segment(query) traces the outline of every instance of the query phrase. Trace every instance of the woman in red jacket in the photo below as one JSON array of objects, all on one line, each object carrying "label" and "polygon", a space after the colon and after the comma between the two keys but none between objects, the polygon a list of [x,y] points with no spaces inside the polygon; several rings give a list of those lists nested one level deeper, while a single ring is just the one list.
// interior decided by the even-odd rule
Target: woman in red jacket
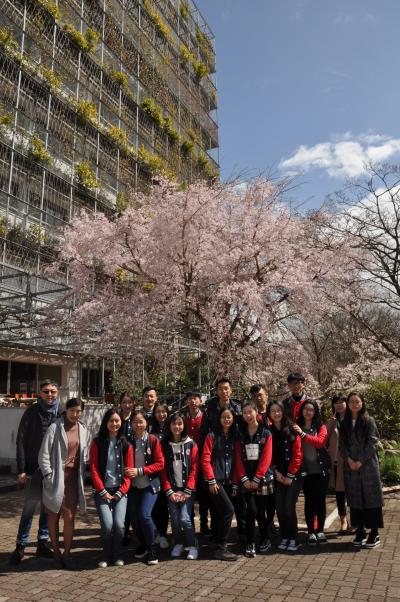
[{"label": "woman in red jacket", "polygon": [[182,528],[188,548],[187,560],[195,560],[199,557],[195,533],[191,518],[199,467],[198,450],[197,444],[188,436],[183,414],[178,412],[169,417],[167,426],[168,434],[163,446],[165,459],[165,467],[161,475],[164,492],[167,496],[172,528],[173,543],[171,558],[180,558],[184,547],[182,533]]},{"label": "woman in red jacket", "polygon": [[271,421],[271,428],[273,447],[273,460],[275,476],[275,502],[282,540],[277,549],[295,552],[298,548],[298,532],[296,508],[297,501],[303,482],[302,461],[303,457],[300,437],[292,429],[292,423],[285,413],[284,405],[280,402],[271,402],[268,407],[267,414]]},{"label": "woman in red jacket", "polygon": [[124,437],[120,435],[121,419],[117,408],[110,408],[103,416],[98,435],[91,444],[89,457],[90,469],[94,491],[94,497],[96,506],[100,519],[105,559],[98,563],[99,568],[105,568],[110,564],[121,566],[125,563],[119,558],[121,542],[124,534],[124,525],[127,503],[127,494],[130,484],[130,480],[123,472],[133,467],[133,459],[132,448]]},{"label": "woman in red jacket", "polygon": [[246,530],[247,544],[245,550],[245,557],[255,557],[256,553],[255,538],[256,540],[255,526],[256,518],[262,540],[258,549],[262,553],[269,553],[272,549],[268,531],[268,524],[266,516],[269,496],[273,496],[273,481],[274,477],[271,465],[272,455],[272,440],[270,431],[263,424],[258,421],[258,410],[254,402],[248,400],[242,407],[243,428],[239,435],[239,439],[235,443],[235,484],[241,483],[243,498],[246,509]]},{"label": "woman in red jacket", "polygon": [[[303,484],[304,500],[304,509],[308,532],[307,542],[309,545],[326,544],[327,539],[324,533],[324,528],[326,516],[326,495],[328,487],[331,464],[326,447],[328,439],[327,429],[322,420],[318,405],[314,400],[306,400],[302,406],[297,424],[293,426],[293,430],[300,435],[302,441],[303,465],[306,473]],[[317,518],[316,525],[313,517]]]},{"label": "woman in red jacket", "polygon": [[236,417],[231,408],[222,408],[219,415],[219,423],[215,431],[207,435],[204,443],[201,461],[201,466],[204,478],[208,486],[208,491],[210,495],[210,504],[215,513],[215,533],[217,548],[214,558],[219,560],[234,561],[239,558],[227,549],[227,545],[233,516],[235,511],[235,502],[239,496],[232,496],[232,482],[234,467],[234,446],[236,438],[235,427]]},{"label": "woman in red jacket", "polygon": [[160,443],[156,436],[148,433],[148,418],[142,410],[135,410],[132,417],[133,436],[133,467],[125,470],[126,475],[132,479],[132,485],[129,491],[128,501],[133,529],[140,543],[134,554],[135,558],[140,559],[145,558],[148,565],[158,564],[158,558],[155,543],[155,527],[152,517],[152,511],[161,487],[160,482],[160,473],[164,467],[164,459]]}]

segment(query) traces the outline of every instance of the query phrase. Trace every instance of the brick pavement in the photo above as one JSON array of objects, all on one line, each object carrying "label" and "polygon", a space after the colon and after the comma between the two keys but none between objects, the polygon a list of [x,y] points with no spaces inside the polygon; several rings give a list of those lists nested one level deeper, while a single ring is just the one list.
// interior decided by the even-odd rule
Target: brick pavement
[{"label": "brick pavement", "polygon": [[[394,602],[400,600],[400,500],[394,496],[386,500],[385,517],[386,528],[381,535],[383,546],[374,550],[357,550],[350,545],[351,537],[336,537],[333,531],[339,527],[336,521],[329,529],[327,546],[310,550],[303,545],[297,554],[275,553],[269,556],[258,555],[255,559],[241,558],[237,563],[224,563],[211,560],[206,546],[202,541],[201,559],[197,561],[170,560],[165,552],[161,556],[162,561],[156,566],[148,567],[141,562],[134,561],[130,550],[126,551],[125,560],[129,563],[121,568],[96,569],[96,564],[99,558],[99,534],[97,516],[92,510],[77,522],[75,557],[82,569],[72,572],[53,569],[51,560],[36,559],[34,545],[29,546],[26,559],[15,569],[7,566],[6,560],[14,545],[22,498],[22,492],[12,492],[0,496],[0,602],[23,600],[29,602],[108,600],[147,602],[209,602],[214,600],[222,602],[251,602],[268,600],[272,602],[315,600],[324,602],[358,600],[368,602]],[[333,510],[332,499],[328,509]]]}]

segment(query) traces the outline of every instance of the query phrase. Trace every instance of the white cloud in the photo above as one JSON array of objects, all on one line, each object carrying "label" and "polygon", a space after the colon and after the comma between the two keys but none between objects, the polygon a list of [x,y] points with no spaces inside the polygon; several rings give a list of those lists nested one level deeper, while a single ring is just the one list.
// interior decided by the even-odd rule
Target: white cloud
[{"label": "white cloud", "polygon": [[367,165],[373,163],[381,163],[387,161],[400,154],[400,138],[392,138],[387,136],[368,133],[354,136],[349,131],[341,136],[332,136],[331,141],[319,143],[313,146],[301,145],[291,157],[282,160],[278,166],[281,170],[291,174],[302,173],[316,169],[325,170],[330,177],[358,177],[364,172]]}]

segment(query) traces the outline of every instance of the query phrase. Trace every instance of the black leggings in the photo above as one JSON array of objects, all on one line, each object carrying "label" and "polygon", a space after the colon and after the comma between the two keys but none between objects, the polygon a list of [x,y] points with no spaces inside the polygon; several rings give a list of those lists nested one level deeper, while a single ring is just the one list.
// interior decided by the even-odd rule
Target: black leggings
[{"label": "black leggings", "polygon": [[256,537],[256,520],[258,525],[262,541],[268,538],[268,522],[266,517],[268,500],[273,495],[259,495],[245,492],[247,493],[243,493],[243,498],[245,506],[246,531],[247,543],[255,543]]},{"label": "black leggings", "polygon": [[[308,531],[310,533],[318,532],[323,532],[324,530],[326,515],[326,496],[329,480],[329,475],[315,474],[305,475],[303,484],[304,500],[304,510]],[[317,516],[317,529],[314,528],[314,517]]]},{"label": "black leggings", "polygon": [[297,500],[302,487],[303,479],[299,477],[292,481],[290,486],[277,482],[275,484],[275,500],[276,508],[281,534],[283,539],[297,539],[298,533],[298,529],[296,509]]},{"label": "black leggings", "polygon": [[152,512],[152,518],[158,532],[161,537],[166,537],[167,533],[168,523],[169,518],[168,505],[167,499],[165,494],[162,490],[158,494],[157,499]]},{"label": "black leggings", "polygon": [[217,495],[209,494],[209,501],[214,519],[213,524],[213,532],[217,545],[226,545],[228,540],[231,527],[232,520],[234,513],[234,507],[232,495],[232,486],[228,484],[219,483],[219,490]]}]

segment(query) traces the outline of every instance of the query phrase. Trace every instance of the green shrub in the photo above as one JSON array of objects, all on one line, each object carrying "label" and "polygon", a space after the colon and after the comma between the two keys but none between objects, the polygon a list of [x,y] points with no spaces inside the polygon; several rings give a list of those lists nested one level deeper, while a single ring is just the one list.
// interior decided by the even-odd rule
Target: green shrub
[{"label": "green shrub", "polygon": [[112,67],[109,69],[109,73],[112,79],[119,85],[123,88],[127,88],[129,83],[129,79],[127,74],[122,71],[116,70],[116,69]]},{"label": "green shrub", "polygon": [[0,45],[4,46],[6,49],[11,50],[15,50],[19,49],[17,44],[14,40],[13,34],[13,30],[10,28],[4,27],[0,27]]},{"label": "green shrub", "polygon": [[180,55],[181,63],[185,65],[192,62],[194,59],[193,55],[185,44],[182,43],[180,46]]},{"label": "green shrub", "polygon": [[194,60],[193,63],[193,67],[196,81],[199,83],[203,77],[207,75],[208,72],[206,64],[201,61]]},{"label": "green shrub", "polygon": [[157,126],[161,129],[164,125],[164,121],[162,108],[156,104],[152,98],[145,98],[142,103],[141,107],[145,114],[152,119]]},{"label": "green shrub", "polygon": [[75,171],[77,184],[89,190],[93,190],[99,188],[100,186],[94,171],[87,162],[81,162],[76,165],[76,169]]},{"label": "green shrub", "polygon": [[36,161],[43,164],[48,164],[52,161],[49,153],[45,147],[45,143],[38,137],[34,134],[32,134],[30,142],[29,156]]},{"label": "green shrub", "polygon": [[364,393],[365,400],[370,413],[374,418],[376,422],[382,438],[390,439],[397,437],[400,430],[400,383],[389,379],[380,379],[372,382],[368,388]]},{"label": "green shrub", "polygon": [[39,71],[46,80],[51,87],[55,89],[59,89],[61,85],[61,78],[53,71],[49,68],[43,68]]},{"label": "green shrub", "polygon": [[94,29],[90,28],[88,28],[86,32],[85,37],[89,51],[94,51],[98,48],[97,47],[100,37],[99,33],[97,33]]},{"label": "green shrub", "polygon": [[127,136],[126,131],[122,129],[117,126],[110,126],[108,130],[108,133],[113,141],[120,146],[125,147],[126,147],[127,143]]},{"label": "green shrub", "polygon": [[61,16],[60,10],[57,4],[52,0],[38,0],[39,4],[51,15],[52,15],[55,20],[60,20]]},{"label": "green shrub", "polygon": [[189,19],[190,13],[189,4],[187,0],[181,0],[180,7],[180,14],[182,18],[186,21]]},{"label": "green shrub", "polygon": [[400,484],[400,456],[390,455],[383,453],[380,454],[380,468],[382,480],[387,483],[396,484]]},{"label": "green shrub", "polygon": [[193,152],[194,148],[194,143],[190,140],[185,140],[184,139],[181,145],[181,149],[183,156],[187,158],[191,156]]},{"label": "green shrub", "polygon": [[92,123],[97,121],[97,110],[95,104],[89,101],[82,99],[76,102],[76,108],[77,114],[80,119],[85,122],[90,122]]},{"label": "green shrub", "polygon": [[153,24],[157,32],[163,37],[172,45],[173,43],[173,39],[171,31],[158,12],[154,10],[151,4],[151,0],[143,0],[143,3],[148,13],[149,17]]},{"label": "green shrub", "polygon": [[163,126],[166,133],[171,144],[176,144],[179,140],[179,135],[177,130],[173,127],[171,118],[168,115],[164,120],[164,126]]}]

